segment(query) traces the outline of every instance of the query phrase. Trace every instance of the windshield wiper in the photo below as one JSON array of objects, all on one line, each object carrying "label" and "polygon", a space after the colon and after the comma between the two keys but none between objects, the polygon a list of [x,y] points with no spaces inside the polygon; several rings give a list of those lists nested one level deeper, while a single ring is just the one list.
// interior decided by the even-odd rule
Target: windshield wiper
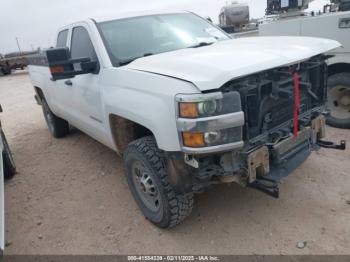
[{"label": "windshield wiper", "polygon": [[119,66],[127,65],[128,64],[132,62],[137,59],[144,57],[150,56],[154,54],[152,53],[145,53],[144,55],[136,57],[123,60],[119,61]]},{"label": "windshield wiper", "polygon": [[215,43],[216,42],[201,42],[195,45],[187,47],[189,48],[197,48],[207,46],[209,46]]}]

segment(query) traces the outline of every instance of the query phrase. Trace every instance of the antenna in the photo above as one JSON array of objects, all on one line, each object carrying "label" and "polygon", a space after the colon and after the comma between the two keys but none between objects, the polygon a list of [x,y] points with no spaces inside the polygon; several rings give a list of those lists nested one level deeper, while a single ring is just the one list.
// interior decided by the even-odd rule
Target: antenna
[{"label": "antenna", "polygon": [[16,40],[19,52],[22,53],[19,43],[18,37],[16,37]]}]

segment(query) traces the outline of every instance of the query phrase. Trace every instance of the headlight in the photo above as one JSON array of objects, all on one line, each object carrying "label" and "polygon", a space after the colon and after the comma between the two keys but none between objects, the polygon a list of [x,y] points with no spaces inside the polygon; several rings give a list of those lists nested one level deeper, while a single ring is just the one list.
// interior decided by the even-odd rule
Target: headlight
[{"label": "headlight", "polygon": [[237,92],[231,92],[225,93],[217,92],[217,93],[186,95],[179,95],[175,98],[178,103],[178,113],[177,126],[181,136],[184,147],[188,148],[206,148],[237,143],[242,144],[242,127],[244,124],[244,113],[242,112],[240,94]]},{"label": "headlight", "polygon": [[198,109],[199,115],[206,116],[218,115],[221,113],[222,107],[221,101],[217,100],[210,100],[208,101],[200,102],[197,107]]},{"label": "headlight", "polygon": [[177,96],[177,100],[179,103],[179,116],[183,118],[202,118],[227,114],[239,111],[241,110],[240,96],[238,92],[222,93],[217,92],[205,95],[181,95]]}]

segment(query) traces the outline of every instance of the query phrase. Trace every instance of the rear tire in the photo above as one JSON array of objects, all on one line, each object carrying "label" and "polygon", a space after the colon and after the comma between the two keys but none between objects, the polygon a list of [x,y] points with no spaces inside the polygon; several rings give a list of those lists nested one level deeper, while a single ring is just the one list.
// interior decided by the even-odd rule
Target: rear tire
[{"label": "rear tire", "polygon": [[334,127],[341,128],[350,128],[350,73],[339,73],[329,77],[328,82],[328,101],[327,106],[330,111],[330,115],[327,118],[327,124]]},{"label": "rear tire", "polygon": [[178,193],[170,183],[166,170],[166,163],[164,155],[158,148],[154,137],[144,137],[133,142],[128,146],[123,155],[124,160],[125,172],[129,187],[136,202],[146,218],[160,228],[167,228],[172,227],[180,223],[191,213],[193,206],[193,193]]},{"label": "rear tire", "polygon": [[2,130],[1,129],[0,134],[1,138],[0,138],[3,142],[4,148],[2,154],[4,166],[4,175],[5,179],[11,179],[16,173],[16,169],[14,161],[8,143],[4,134]]},{"label": "rear tire", "polygon": [[53,113],[49,107],[45,99],[42,99],[42,107],[44,115],[50,134],[56,138],[60,138],[66,136],[69,132],[69,123],[65,120],[61,118],[60,118]]}]

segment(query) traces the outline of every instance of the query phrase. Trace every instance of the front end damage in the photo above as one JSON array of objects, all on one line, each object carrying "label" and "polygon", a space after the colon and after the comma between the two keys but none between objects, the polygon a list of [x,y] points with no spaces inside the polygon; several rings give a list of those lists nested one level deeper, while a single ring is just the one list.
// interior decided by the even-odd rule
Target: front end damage
[{"label": "front end damage", "polygon": [[325,109],[327,85],[327,68],[324,56],[317,56],[307,61],[294,65],[274,69],[230,81],[220,88],[219,92],[204,94],[198,97],[181,95],[177,98],[178,127],[180,139],[183,145],[183,153],[168,154],[168,173],[171,181],[179,190],[187,192],[192,191],[199,192],[213,184],[236,182],[242,186],[258,189],[276,198],[279,196],[279,184],[282,178],[288,175],[305,161],[311,152],[323,147],[345,150],[345,140],[338,145],[323,140],[325,136]]}]

